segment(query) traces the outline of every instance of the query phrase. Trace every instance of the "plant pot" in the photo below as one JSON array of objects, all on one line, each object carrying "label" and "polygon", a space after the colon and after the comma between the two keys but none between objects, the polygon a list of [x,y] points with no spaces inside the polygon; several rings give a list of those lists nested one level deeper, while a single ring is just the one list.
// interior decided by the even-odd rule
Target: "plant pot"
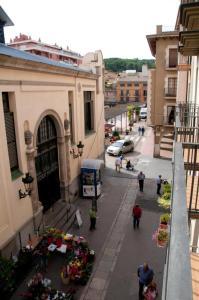
[{"label": "plant pot", "polygon": [[167,243],[167,241],[163,241],[157,240],[157,246],[160,247],[165,247]]},{"label": "plant pot", "polygon": [[166,224],[164,224],[160,223],[159,228],[162,229],[168,229],[168,225]]}]

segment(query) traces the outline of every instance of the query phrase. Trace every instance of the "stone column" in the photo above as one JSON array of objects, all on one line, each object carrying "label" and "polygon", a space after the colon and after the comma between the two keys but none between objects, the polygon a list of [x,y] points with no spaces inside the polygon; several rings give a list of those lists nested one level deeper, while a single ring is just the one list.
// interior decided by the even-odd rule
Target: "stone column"
[{"label": "stone column", "polygon": [[65,138],[63,137],[59,137],[57,138],[58,148],[59,166],[60,180],[60,187],[61,197],[62,201],[67,201],[68,196],[67,193],[67,185],[66,168],[67,168],[66,161],[66,157],[65,153],[66,151],[65,142]]},{"label": "stone column", "polygon": [[35,150],[31,144],[32,144],[32,135],[31,131],[27,130],[26,129],[24,136],[25,134],[25,142],[27,146],[26,150],[27,160],[27,166],[29,174],[34,178],[32,185],[31,198],[33,211],[33,215],[35,215],[40,210],[42,210],[42,206],[40,201],[39,200],[37,182],[37,176],[35,166]]},{"label": "stone column", "polygon": [[160,129],[157,125],[154,130],[154,157],[160,157],[160,140],[161,134]]},{"label": "stone column", "polygon": [[70,133],[67,132],[65,135],[65,145],[66,149],[65,147],[66,154],[65,152],[66,161],[66,165],[67,179],[67,186],[68,200],[69,204],[71,202],[70,185],[71,181],[71,177],[70,160]]}]

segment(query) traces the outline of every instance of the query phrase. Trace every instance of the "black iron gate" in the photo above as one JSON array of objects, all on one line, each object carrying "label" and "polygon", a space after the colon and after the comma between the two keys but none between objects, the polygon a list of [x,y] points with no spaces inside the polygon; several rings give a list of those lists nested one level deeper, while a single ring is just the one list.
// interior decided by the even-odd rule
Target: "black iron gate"
[{"label": "black iron gate", "polygon": [[36,165],[37,179],[39,198],[44,207],[44,211],[51,207],[60,197],[60,193],[59,170],[58,160],[57,141],[57,134],[56,130],[55,125],[52,118],[46,115],[42,120],[38,129],[37,138],[37,156],[35,162]]}]

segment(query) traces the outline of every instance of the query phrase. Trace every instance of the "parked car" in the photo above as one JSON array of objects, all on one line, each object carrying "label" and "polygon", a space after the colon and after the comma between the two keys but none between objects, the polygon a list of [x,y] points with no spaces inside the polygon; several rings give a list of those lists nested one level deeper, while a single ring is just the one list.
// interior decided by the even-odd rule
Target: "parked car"
[{"label": "parked car", "polygon": [[107,148],[107,152],[109,155],[113,155],[117,156],[122,154],[125,153],[132,151],[133,151],[134,147],[134,145],[133,141],[129,140],[119,140],[115,142]]},{"label": "parked car", "polygon": [[143,119],[147,119],[147,107],[143,108],[141,108],[139,115],[139,119],[142,120]]}]

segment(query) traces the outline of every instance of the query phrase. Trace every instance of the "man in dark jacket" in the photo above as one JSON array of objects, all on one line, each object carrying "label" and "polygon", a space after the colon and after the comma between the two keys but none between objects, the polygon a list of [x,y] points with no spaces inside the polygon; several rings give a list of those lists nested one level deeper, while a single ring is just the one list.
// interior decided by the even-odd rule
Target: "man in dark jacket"
[{"label": "man in dark jacket", "polygon": [[147,263],[143,263],[145,264],[139,266],[137,272],[137,273],[139,280],[139,300],[140,300],[144,299],[143,294],[144,285],[145,286],[147,286],[152,282],[154,274],[153,270],[149,268],[148,264]]},{"label": "man in dark jacket", "polygon": [[142,213],[142,209],[138,206],[140,205],[135,205],[133,208],[132,212],[133,220],[134,229],[136,229],[136,227],[139,228],[139,224]]}]

